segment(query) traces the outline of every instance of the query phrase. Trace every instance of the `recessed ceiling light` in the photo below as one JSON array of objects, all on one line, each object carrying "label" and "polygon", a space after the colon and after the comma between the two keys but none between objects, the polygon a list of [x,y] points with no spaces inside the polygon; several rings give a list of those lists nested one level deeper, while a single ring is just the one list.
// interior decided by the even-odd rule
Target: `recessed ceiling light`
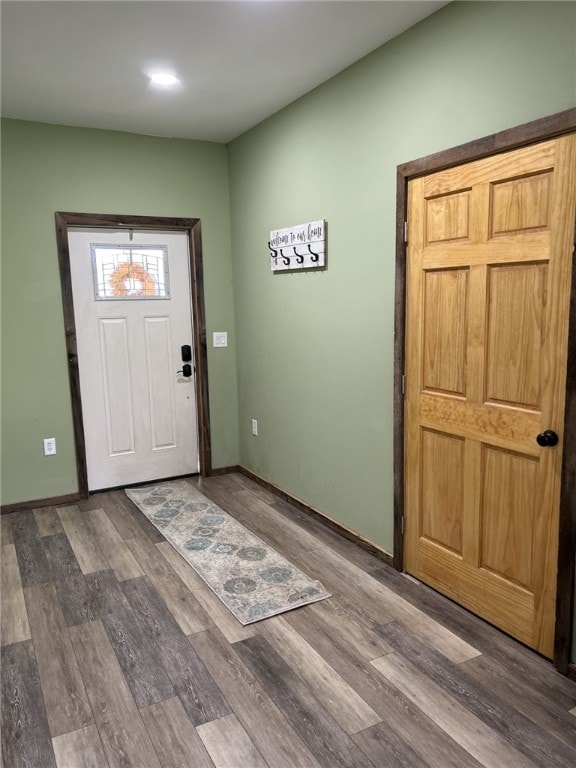
[{"label": "recessed ceiling light", "polygon": [[174,75],[170,73],[156,73],[148,75],[151,82],[156,85],[166,86],[170,86],[175,85],[180,83],[179,78]]}]

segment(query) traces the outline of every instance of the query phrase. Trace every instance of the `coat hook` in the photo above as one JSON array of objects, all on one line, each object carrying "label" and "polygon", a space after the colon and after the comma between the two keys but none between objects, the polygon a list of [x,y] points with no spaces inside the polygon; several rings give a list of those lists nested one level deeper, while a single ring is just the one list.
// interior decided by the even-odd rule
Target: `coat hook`
[{"label": "coat hook", "polygon": [[285,255],[284,256],[283,249],[280,249],[280,254],[284,261],[284,265],[287,266],[291,265],[290,264],[290,257]]},{"label": "coat hook", "polygon": [[271,251],[270,257],[274,259],[275,266],[277,264],[278,252],[278,250],[273,248],[270,241],[268,243],[269,250]]},{"label": "coat hook", "polygon": [[303,264],[304,262],[304,255],[299,254],[297,251],[297,247],[295,245],[294,247],[294,254],[296,258],[297,263],[299,264]]},{"label": "coat hook", "polygon": [[310,253],[312,262],[318,262],[319,260],[319,254],[313,252],[310,246],[310,244],[307,245],[307,246]]}]

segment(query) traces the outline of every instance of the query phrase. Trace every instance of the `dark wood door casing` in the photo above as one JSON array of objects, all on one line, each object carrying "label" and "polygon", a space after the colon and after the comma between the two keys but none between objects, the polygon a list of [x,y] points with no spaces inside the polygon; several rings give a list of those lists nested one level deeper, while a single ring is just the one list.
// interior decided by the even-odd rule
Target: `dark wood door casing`
[{"label": "dark wood door casing", "polygon": [[67,358],[72,405],[76,460],[79,491],[84,499],[88,494],[87,472],[77,349],[77,344],[72,287],[68,233],[70,227],[130,229],[148,229],[187,232],[189,247],[193,335],[195,355],[195,375],[199,446],[200,475],[208,477],[211,473],[211,441],[208,390],[207,349],[204,299],[201,225],[199,219],[155,217],[127,215],[78,213],[74,212],[57,212],[55,216],[64,318]]}]

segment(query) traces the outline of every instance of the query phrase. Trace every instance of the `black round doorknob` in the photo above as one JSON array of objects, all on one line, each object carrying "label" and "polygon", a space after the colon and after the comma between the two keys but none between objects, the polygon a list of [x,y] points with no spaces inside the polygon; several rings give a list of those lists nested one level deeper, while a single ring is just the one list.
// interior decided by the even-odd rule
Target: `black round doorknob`
[{"label": "black round doorknob", "polygon": [[537,443],[542,447],[552,447],[558,444],[559,440],[558,434],[551,430],[545,430],[536,437]]}]

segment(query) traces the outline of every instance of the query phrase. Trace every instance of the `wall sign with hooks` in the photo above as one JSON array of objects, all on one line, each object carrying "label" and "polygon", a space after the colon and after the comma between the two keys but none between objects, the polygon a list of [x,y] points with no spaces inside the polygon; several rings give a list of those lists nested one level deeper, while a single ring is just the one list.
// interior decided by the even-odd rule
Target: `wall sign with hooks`
[{"label": "wall sign with hooks", "polygon": [[326,223],[324,219],[299,225],[271,231],[268,245],[272,271],[288,271],[300,269],[324,268],[326,255]]}]

